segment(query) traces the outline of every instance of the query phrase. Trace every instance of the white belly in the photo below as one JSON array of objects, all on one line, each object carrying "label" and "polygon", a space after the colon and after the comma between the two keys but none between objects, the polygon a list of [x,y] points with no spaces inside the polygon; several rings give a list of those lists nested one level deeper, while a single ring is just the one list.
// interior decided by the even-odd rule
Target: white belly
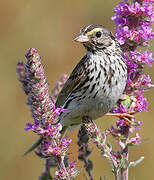
[{"label": "white belly", "polygon": [[108,92],[104,92],[103,90],[99,90],[99,91],[95,97],[94,99],[94,96],[96,92],[96,91],[89,95],[85,97],[83,96],[80,101],[73,100],[68,108],[66,113],[63,113],[61,117],[62,121],[62,124],[68,126],[74,124],[80,124],[82,120],[82,117],[87,116],[94,120],[98,118],[103,116],[105,114],[110,111],[110,109],[114,106],[121,96],[123,91],[124,91],[125,86],[125,82],[122,83],[122,85],[120,81],[117,85],[111,88],[110,87]]},{"label": "white belly", "polygon": [[[64,125],[68,126],[74,124],[80,124],[83,116],[88,116],[94,120],[104,115],[105,114],[114,106],[121,96],[125,88],[126,84],[127,75],[126,68],[123,68],[120,63],[118,66],[114,63],[115,57],[113,57],[113,63],[105,64],[104,59],[100,59],[100,56],[96,57],[95,58],[95,62],[90,66],[88,66],[89,70],[89,72],[94,69],[95,69],[92,74],[90,78],[93,77],[93,81],[89,81],[83,86],[85,87],[89,85],[88,89],[81,88],[79,92],[76,92],[72,98],[72,100],[67,108],[67,112],[62,114],[60,118],[60,120]],[[100,64],[104,66],[106,70],[101,69]],[[117,63],[121,62],[120,61],[117,56]],[[95,88],[93,88],[94,83],[95,84]],[[99,74],[100,70],[101,72],[99,77]],[[74,98],[76,97],[80,97],[80,99],[78,98]],[[98,67],[95,68],[94,65]]]}]

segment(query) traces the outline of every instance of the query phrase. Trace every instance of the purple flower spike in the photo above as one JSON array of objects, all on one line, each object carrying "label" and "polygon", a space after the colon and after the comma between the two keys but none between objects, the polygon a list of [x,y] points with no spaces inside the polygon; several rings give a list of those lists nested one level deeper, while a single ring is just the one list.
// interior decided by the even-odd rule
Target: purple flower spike
[{"label": "purple flower spike", "polygon": [[19,77],[19,81],[21,82],[22,88],[27,96],[29,94],[28,83],[27,74],[25,66],[26,65],[22,62],[18,62],[16,67],[16,71]]},{"label": "purple flower spike", "polygon": [[[124,170],[122,167],[120,171],[120,179],[128,179],[128,164],[130,163],[128,157],[128,146],[136,145],[140,144],[141,140],[140,136],[137,132],[135,137],[129,138],[130,133],[132,133],[136,130],[140,130],[139,126],[143,123],[136,121],[134,117],[129,115],[134,114],[137,112],[148,111],[148,103],[147,99],[143,95],[143,93],[150,88],[154,87],[154,85],[152,85],[150,76],[143,74],[143,69],[145,65],[152,67],[153,58],[152,57],[152,53],[148,50],[144,51],[146,52],[137,51],[138,46],[147,47],[149,40],[154,38],[154,34],[152,31],[152,24],[154,21],[154,11],[153,0],[124,0],[120,2],[114,10],[115,14],[111,17],[116,26],[116,37],[119,42],[124,53],[123,56],[126,60],[126,62],[128,69],[128,73],[127,84],[124,92],[121,98],[116,105],[111,111],[113,113],[121,114],[125,113],[127,116],[116,121],[116,128],[112,126],[108,131],[112,136],[116,138],[116,142],[120,148],[120,152],[114,152],[113,155],[117,161],[116,162],[122,165],[123,163]],[[118,176],[116,170],[115,172],[115,176]]]},{"label": "purple flower spike", "polygon": [[64,84],[68,78],[69,76],[67,74],[63,74],[57,82],[55,87],[52,91],[52,93],[51,97],[54,103],[55,101],[56,103],[57,98],[59,94],[59,93],[63,87],[64,85]]},{"label": "purple flower spike", "polygon": [[[39,157],[47,157],[59,162],[60,163],[55,163],[60,167],[59,176],[61,178],[60,174],[66,174],[63,176],[69,178],[71,177],[75,177],[76,175],[75,163],[68,164],[68,166],[66,169],[64,162],[64,158],[68,151],[68,147],[71,142],[71,139],[62,138],[61,132],[62,128],[61,124],[57,122],[60,114],[67,111],[62,107],[55,107],[54,103],[60,91],[68,77],[67,75],[63,75],[56,85],[52,94],[52,99],[49,94],[49,89],[44,71],[43,66],[41,63],[41,58],[36,49],[30,48],[25,56],[28,61],[24,64],[23,62],[19,62],[16,69],[19,77],[19,81],[21,82],[23,90],[24,90],[27,96],[27,103],[31,109],[32,116],[35,122],[26,124],[27,128],[24,129],[27,131],[30,129],[37,134],[41,136],[41,140],[40,144],[36,153]],[[50,167],[46,167],[46,170],[44,176],[49,174]],[[59,158],[62,161],[58,161]],[[31,150],[25,153],[30,152]]]},{"label": "purple flower spike", "polygon": [[45,125],[51,117],[52,115],[52,102],[49,95],[49,89],[44,72],[43,66],[42,66],[41,62],[41,58],[38,53],[36,49],[32,48],[30,48],[25,56],[26,56],[27,60],[26,67],[28,83],[29,92],[27,100],[27,104],[31,107],[31,110],[33,118],[37,119],[37,121],[43,125]]},{"label": "purple flower spike", "polygon": [[[122,2],[120,2],[114,10],[115,14],[111,19],[114,20],[116,27],[116,36],[123,49],[126,53],[124,53],[124,57],[126,61],[128,68],[128,74],[127,85],[124,94],[129,96],[129,99],[123,100],[116,105],[119,107],[114,107],[113,112],[120,113],[131,111],[137,112],[146,111],[148,110],[147,106],[148,102],[143,96],[144,91],[149,88],[153,87],[150,76],[143,74],[143,69],[146,64],[150,67],[152,67],[153,57],[152,59],[152,54],[148,49],[144,53],[136,51],[137,47],[147,45],[150,39],[153,38],[153,34],[151,26],[154,20],[154,9],[153,4],[152,6],[153,1],[147,0],[141,0],[130,2],[129,0],[125,0]],[[124,110],[120,103],[127,109]]]}]

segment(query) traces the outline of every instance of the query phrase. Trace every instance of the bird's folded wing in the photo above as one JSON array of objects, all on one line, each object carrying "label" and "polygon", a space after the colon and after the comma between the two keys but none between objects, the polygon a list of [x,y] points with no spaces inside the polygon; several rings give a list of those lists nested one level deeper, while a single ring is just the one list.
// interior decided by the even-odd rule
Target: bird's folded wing
[{"label": "bird's folded wing", "polygon": [[87,57],[85,56],[77,65],[66,82],[59,95],[56,102],[56,107],[60,107],[60,106],[64,105],[65,102],[68,97],[83,84],[86,78],[85,64],[84,63]]}]

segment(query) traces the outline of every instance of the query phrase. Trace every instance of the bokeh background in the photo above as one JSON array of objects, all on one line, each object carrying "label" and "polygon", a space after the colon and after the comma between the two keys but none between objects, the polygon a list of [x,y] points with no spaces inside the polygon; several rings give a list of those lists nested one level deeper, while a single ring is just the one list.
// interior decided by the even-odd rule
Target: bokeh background
[{"label": "bokeh background", "polygon": [[[42,57],[45,70],[51,91],[58,78],[64,73],[70,73],[75,65],[81,58],[85,52],[84,48],[80,45],[73,42],[72,38],[78,33],[80,28],[91,23],[102,24],[109,29],[114,32],[114,28],[113,23],[110,18],[113,14],[113,9],[119,1],[105,0],[56,0],[6,0],[1,2],[0,9],[0,90],[0,112],[1,116],[0,135],[0,180],[36,180],[43,170],[43,160],[41,160],[32,153],[26,157],[22,157],[22,155],[29,145],[36,139],[36,135],[30,131],[26,133],[24,130],[26,122],[32,121],[31,115],[29,109],[25,103],[26,99],[25,95],[20,87],[15,70],[16,63],[20,60],[25,60],[24,55],[29,47],[34,47],[38,49]],[[145,160],[138,166],[130,169],[130,180],[146,180],[153,179],[154,161],[154,91],[152,89],[144,95],[148,98],[150,111],[137,114],[137,119],[143,122],[140,132],[142,139],[148,139],[143,145],[130,148],[130,160],[136,160],[141,156],[145,156]],[[98,180],[100,176],[104,177],[105,175],[114,180],[111,170],[111,167],[107,160],[100,158],[100,152],[91,144],[92,153],[91,158],[95,163],[94,170],[94,179]],[[74,137],[70,150],[72,159],[77,159],[76,130],[68,133],[69,137]],[[103,129],[116,122],[112,119],[105,117],[101,119],[97,120],[97,124]],[[144,71],[150,74],[154,82],[154,70],[148,68]],[[85,172],[81,168],[81,174],[75,179],[79,180],[83,180]],[[83,164],[77,161],[79,170]],[[151,44],[150,48],[151,52],[154,45]]]}]

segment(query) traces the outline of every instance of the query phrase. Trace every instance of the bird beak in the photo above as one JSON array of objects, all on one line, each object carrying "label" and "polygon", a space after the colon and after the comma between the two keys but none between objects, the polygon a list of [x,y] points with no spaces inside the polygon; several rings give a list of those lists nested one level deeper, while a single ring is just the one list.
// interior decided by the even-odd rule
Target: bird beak
[{"label": "bird beak", "polygon": [[89,41],[90,40],[89,37],[80,33],[80,34],[73,39],[75,42],[84,43]]}]

